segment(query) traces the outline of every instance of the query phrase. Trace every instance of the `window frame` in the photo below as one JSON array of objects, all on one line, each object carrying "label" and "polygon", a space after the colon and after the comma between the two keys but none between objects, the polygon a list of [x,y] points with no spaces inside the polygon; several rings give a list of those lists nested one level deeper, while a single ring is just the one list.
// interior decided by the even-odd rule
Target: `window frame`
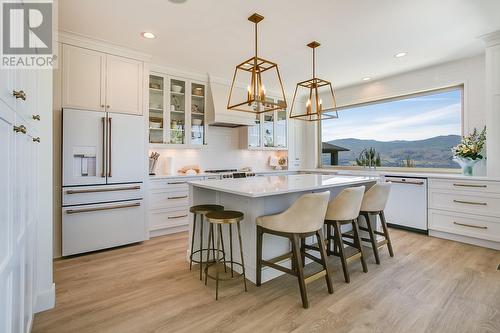
[{"label": "window frame", "polygon": [[[409,98],[425,96],[457,90],[461,90],[461,110],[460,114],[461,132],[461,136],[464,136],[465,122],[465,116],[464,112],[465,108],[465,83],[438,88],[426,90],[400,95],[372,100],[366,102],[362,102],[345,105],[338,107],[339,117],[340,119],[342,110],[389,102],[407,99]],[[318,142],[316,156],[317,154],[317,164],[319,168],[328,169],[361,170],[366,170],[370,169],[369,167],[357,166],[324,165],[322,163],[322,124],[323,120],[318,121],[317,142]],[[375,170],[388,171],[421,172],[446,173],[461,173],[460,169],[443,168],[395,167],[380,167],[376,167]],[[336,121],[334,119],[330,121]]]}]

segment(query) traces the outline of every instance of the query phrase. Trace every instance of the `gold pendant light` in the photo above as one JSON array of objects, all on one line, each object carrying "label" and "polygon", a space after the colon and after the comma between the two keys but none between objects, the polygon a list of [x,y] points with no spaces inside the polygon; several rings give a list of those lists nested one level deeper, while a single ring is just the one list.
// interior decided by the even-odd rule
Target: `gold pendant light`
[{"label": "gold pendant light", "polygon": [[290,118],[309,121],[317,121],[327,119],[338,118],[335,96],[331,82],[321,79],[316,77],[315,68],[315,49],[320,46],[320,43],[314,41],[306,45],[312,49],[312,55],[313,59],[312,64],[312,79],[311,79],[297,83],[290,113]]},{"label": "gold pendant light", "polygon": [[[231,86],[227,107],[228,109],[258,114],[285,108],[287,107],[282,81],[277,64],[258,57],[258,41],[257,24],[265,18],[260,15],[255,13],[247,19],[255,24],[255,56],[236,66]],[[266,97],[266,87],[273,89],[279,89],[282,95],[278,97],[279,102]],[[239,89],[234,87],[240,82],[249,83],[246,89]]]}]

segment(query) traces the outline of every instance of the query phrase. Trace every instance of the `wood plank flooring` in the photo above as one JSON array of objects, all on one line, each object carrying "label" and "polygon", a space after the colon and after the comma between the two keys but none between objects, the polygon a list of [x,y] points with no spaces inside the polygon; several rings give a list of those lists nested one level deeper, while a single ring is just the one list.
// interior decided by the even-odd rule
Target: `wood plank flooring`
[{"label": "wood plank flooring", "polygon": [[487,249],[398,230],[390,229],[396,257],[390,258],[386,248],[381,249],[381,265],[376,265],[368,247],[368,273],[363,273],[359,262],[350,263],[351,284],[344,283],[339,258],[329,257],[334,276],[334,295],[329,295],[323,279],[308,285],[310,308],[306,310],[301,307],[299,290],[296,279],[291,276],[283,276],[257,288],[250,282],[248,293],[244,292],[241,280],[221,283],[219,301],[215,301],[215,282],[209,280],[208,287],[199,281],[196,265],[191,272],[185,258],[188,240],[186,232],[153,239],[142,244],[58,261],[54,262],[54,270],[57,296],[55,309],[35,315],[33,332],[79,332],[120,332],[322,332],[500,332],[500,271],[496,269],[500,262],[500,251]]}]

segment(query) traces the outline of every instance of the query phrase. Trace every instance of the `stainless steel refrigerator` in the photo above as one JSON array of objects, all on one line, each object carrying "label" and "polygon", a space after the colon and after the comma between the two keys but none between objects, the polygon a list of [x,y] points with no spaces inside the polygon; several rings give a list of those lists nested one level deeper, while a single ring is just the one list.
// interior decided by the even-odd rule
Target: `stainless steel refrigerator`
[{"label": "stainless steel refrigerator", "polygon": [[146,151],[144,119],[142,116],[71,109],[63,109],[62,183],[62,254],[65,256],[108,248],[142,241],[147,238],[147,227],[145,223],[144,194],[144,178],[146,174]]}]

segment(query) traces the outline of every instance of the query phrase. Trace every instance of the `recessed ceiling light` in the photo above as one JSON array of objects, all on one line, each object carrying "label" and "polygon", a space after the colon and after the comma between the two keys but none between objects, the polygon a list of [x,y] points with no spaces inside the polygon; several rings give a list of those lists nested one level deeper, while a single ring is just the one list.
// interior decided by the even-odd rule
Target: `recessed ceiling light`
[{"label": "recessed ceiling light", "polygon": [[368,81],[372,79],[371,77],[365,77],[361,79],[364,81]]},{"label": "recessed ceiling light", "polygon": [[168,0],[173,3],[180,4],[185,2],[188,0]]},{"label": "recessed ceiling light", "polygon": [[400,52],[394,55],[395,58],[399,58],[403,57],[407,55],[407,52]]},{"label": "recessed ceiling light", "polygon": [[152,39],[156,38],[156,35],[150,32],[143,32],[142,31],[141,36],[148,39]]}]

